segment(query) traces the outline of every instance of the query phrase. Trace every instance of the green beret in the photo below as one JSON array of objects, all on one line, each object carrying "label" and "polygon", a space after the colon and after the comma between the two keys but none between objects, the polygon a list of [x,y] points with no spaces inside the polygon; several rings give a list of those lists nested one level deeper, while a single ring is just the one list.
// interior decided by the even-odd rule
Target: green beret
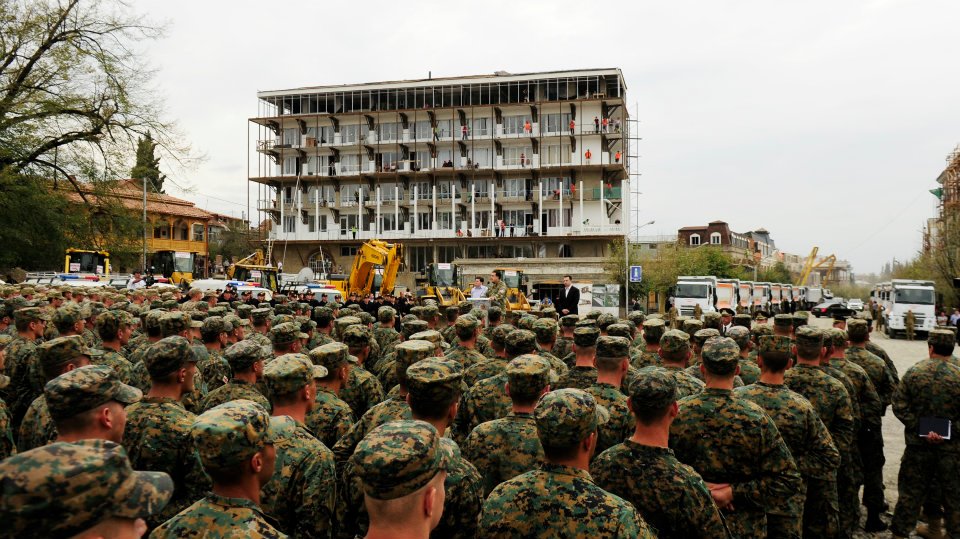
[{"label": "green beret", "polygon": [[597,431],[598,426],[609,421],[609,413],[606,408],[597,404],[592,395],[579,389],[565,388],[546,393],[538,402],[534,411],[534,417],[542,446],[560,448],[572,446],[579,443],[590,434]]},{"label": "green beret", "polygon": [[208,410],[196,418],[191,429],[191,437],[204,467],[208,469],[228,471],[246,461],[269,444],[273,444],[277,437],[268,412],[260,405],[250,400],[240,399],[227,402]]},{"label": "green beret", "polygon": [[144,355],[143,361],[151,378],[159,378],[175,372],[180,369],[185,367],[187,363],[197,363],[197,358],[189,341],[182,336],[174,335],[162,339],[149,345]]},{"label": "green beret", "polygon": [[690,338],[688,334],[679,330],[668,330],[661,336],[659,343],[660,348],[665,352],[670,353],[679,353],[690,349]]},{"label": "green beret", "polygon": [[360,442],[350,459],[350,465],[360,480],[365,494],[375,499],[390,500],[404,497],[416,492],[425,486],[439,473],[449,467],[448,455],[441,446],[441,435],[430,423],[414,420],[402,420],[386,423],[372,430]]},{"label": "green beret", "polygon": [[313,364],[308,356],[298,353],[280,355],[265,366],[263,376],[271,395],[285,395],[293,393],[309,385],[312,380],[325,378],[329,373],[324,366]]},{"label": "green beret", "polygon": [[48,382],[44,388],[44,394],[50,416],[55,420],[71,417],[111,401],[115,401],[125,405],[132,404],[140,400],[143,394],[139,389],[122,383],[112,368],[106,365],[88,365],[67,372]]},{"label": "green beret", "polygon": [[738,365],[740,349],[732,339],[724,337],[711,337],[703,343],[702,358],[703,364],[708,371],[714,374],[721,375],[732,374]]}]

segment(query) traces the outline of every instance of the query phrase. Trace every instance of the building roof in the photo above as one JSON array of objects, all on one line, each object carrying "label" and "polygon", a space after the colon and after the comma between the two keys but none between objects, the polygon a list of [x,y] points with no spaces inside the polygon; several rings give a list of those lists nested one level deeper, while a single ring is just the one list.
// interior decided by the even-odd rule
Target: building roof
[{"label": "building roof", "polygon": [[[147,212],[153,214],[196,219],[205,221],[213,219],[213,215],[195,206],[193,202],[158,193],[147,193]],[[107,183],[97,187],[105,189],[105,193],[116,196],[126,208],[134,210],[143,211],[143,191],[138,180],[126,179]],[[89,184],[79,183],[87,199],[93,202],[98,201],[95,189]],[[81,202],[81,196],[71,187],[61,187],[67,198],[75,202]]]}]

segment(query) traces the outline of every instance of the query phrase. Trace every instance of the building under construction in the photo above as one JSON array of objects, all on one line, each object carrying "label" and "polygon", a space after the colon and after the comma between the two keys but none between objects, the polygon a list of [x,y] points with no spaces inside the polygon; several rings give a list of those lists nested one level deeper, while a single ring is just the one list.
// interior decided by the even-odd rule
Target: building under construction
[{"label": "building under construction", "polygon": [[928,253],[940,246],[943,229],[943,224],[947,218],[956,218],[960,213],[960,161],[960,144],[946,156],[946,166],[936,180],[941,186],[930,191],[938,198],[937,213],[936,217],[928,219],[927,224],[924,230],[923,245],[924,252]]},{"label": "building under construction", "polygon": [[308,267],[320,274],[348,267],[359,245],[370,237],[405,244],[406,267],[398,282],[408,285],[431,262],[457,262],[472,274],[486,275],[490,267],[522,265],[531,275],[547,279],[580,270],[580,278],[602,281],[603,260],[609,254],[611,240],[621,240],[628,230],[631,139],[624,78],[618,68],[519,74],[498,74],[316,87],[258,92],[258,115],[250,120],[255,132],[256,170],[249,171],[250,202],[269,225],[266,239],[272,240],[274,260],[282,261],[285,273]]}]

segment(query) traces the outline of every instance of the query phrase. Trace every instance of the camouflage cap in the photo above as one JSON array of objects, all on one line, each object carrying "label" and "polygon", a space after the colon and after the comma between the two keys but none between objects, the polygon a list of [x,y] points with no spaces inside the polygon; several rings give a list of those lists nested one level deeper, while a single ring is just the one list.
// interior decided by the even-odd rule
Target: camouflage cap
[{"label": "camouflage cap", "polygon": [[532,331],[533,327],[533,323],[538,319],[531,314],[525,313],[518,318],[516,323],[517,327],[525,330]]},{"label": "camouflage cap", "polygon": [[161,330],[161,319],[165,312],[161,310],[148,310],[143,316],[143,326],[147,331],[158,332]]},{"label": "camouflage cap", "polygon": [[946,330],[934,329],[929,332],[927,341],[929,345],[936,346],[944,346],[953,347],[956,343],[956,333]]},{"label": "camouflage cap", "polygon": [[711,311],[703,314],[703,328],[708,328],[719,329],[722,324],[722,318],[721,314],[717,312]]},{"label": "camouflage cap", "polygon": [[395,347],[396,360],[398,364],[403,366],[405,373],[407,367],[423,359],[433,356],[436,350],[436,346],[431,342],[424,340],[411,340],[397,344]]},{"label": "camouflage cap", "polygon": [[409,339],[411,335],[428,330],[428,323],[418,319],[416,320],[404,321],[402,327],[402,333],[405,339]]},{"label": "camouflage cap", "polygon": [[603,313],[596,319],[597,325],[601,330],[605,330],[609,325],[616,323],[617,319],[615,315],[608,313]]},{"label": "camouflage cap", "polygon": [[649,336],[653,339],[659,339],[666,332],[666,324],[664,320],[659,318],[648,318],[642,324],[644,335]]},{"label": "camouflage cap", "polygon": [[493,329],[490,338],[493,345],[499,348],[505,348],[507,336],[514,331],[516,331],[516,327],[510,324],[502,323]]},{"label": "camouflage cap", "polygon": [[16,310],[14,314],[15,320],[20,321],[51,321],[51,315],[45,310],[38,307],[25,307]]},{"label": "camouflage cap", "polygon": [[557,321],[551,318],[539,318],[532,324],[532,329],[538,342],[547,343],[553,341],[557,336],[559,329]]},{"label": "camouflage cap", "polygon": [[208,335],[232,332],[235,327],[223,317],[219,316],[210,316],[204,320],[201,329],[201,334]]},{"label": "camouflage cap", "polygon": [[534,416],[540,441],[543,446],[560,448],[571,446],[580,442],[590,434],[597,431],[598,426],[609,421],[609,413],[607,409],[597,404],[592,395],[579,389],[566,388],[549,392],[539,399],[534,411]]},{"label": "camouflage cap", "polygon": [[754,338],[755,342],[760,336],[767,335],[773,335],[773,330],[771,326],[764,324],[759,324],[751,327],[751,334]]},{"label": "camouflage cap", "polygon": [[760,337],[758,348],[758,354],[761,356],[790,356],[793,343],[789,336],[765,335]]},{"label": "camouflage cap", "polygon": [[0,514],[4,515],[4,535],[12,537],[72,537],[110,518],[145,518],[156,514],[166,506],[173,493],[174,485],[169,475],[162,472],[134,471],[125,450],[121,445],[105,440],[86,440],[81,443],[56,442],[11,457],[0,463]]},{"label": "camouflage cap", "polygon": [[439,473],[449,467],[448,455],[441,447],[441,434],[429,423],[416,420],[402,420],[386,423],[370,431],[360,442],[350,459],[350,464],[362,483],[364,494],[374,499],[389,500],[400,498],[416,492],[425,486]]},{"label": "camouflage cap", "polygon": [[250,322],[248,319],[242,318],[234,314],[229,314],[223,317],[223,319],[225,322],[230,324],[231,331],[235,330],[241,326],[246,327],[250,326]]},{"label": "camouflage cap", "polygon": [[272,318],[271,322],[271,326],[275,326],[286,323],[295,323],[296,321],[295,317],[291,314],[278,314]]},{"label": "camouflage cap", "polygon": [[228,310],[226,306],[219,305],[214,307],[208,308],[207,314],[211,316],[217,316],[221,317],[227,314]]},{"label": "camouflage cap", "polygon": [[83,320],[82,311],[79,305],[75,303],[68,303],[56,310],[52,318],[53,323],[58,326],[73,325],[82,320]]},{"label": "camouflage cap", "polygon": [[277,344],[289,344],[294,342],[299,339],[309,338],[306,334],[302,333],[299,325],[294,322],[287,322],[271,327],[269,336],[272,343]]},{"label": "camouflage cap", "polygon": [[704,328],[703,322],[699,320],[688,319],[683,321],[681,328],[683,331],[691,335],[694,335],[698,331]]},{"label": "camouflage cap", "polygon": [[229,470],[245,461],[261,450],[268,444],[274,443],[276,435],[271,425],[269,413],[259,404],[245,399],[240,399],[227,402],[208,410],[196,418],[191,429],[191,437],[205,468],[217,470]]},{"label": "camouflage cap", "polygon": [[677,384],[672,372],[662,368],[655,368],[651,369],[644,369],[641,373],[630,385],[629,389],[631,406],[635,412],[661,410],[677,400]]},{"label": "camouflage cap", "polygon": [[590,310],[585,316],[585,318],[590,319],[596,321],[598,321],[599,317],[603,314],[601,311],[597,310]]},{"label": "camouflage cap", "polygon": [[332,309],[328,307],[324,306],[315,308],[312,314],[313,319],[322,327],[326,327],[334,318]]},{"label": "camouflage cap", "polygon": [[78,335],[60,337],[44,342],[37,347],[37,356],[44,372],[51,372],[81,356],[95,357],[103,355],[102,351],[88,347],[82,337]]},{"label": "camouflage cap", "polygon": [[474,304],[468,300],[460,301],[458,305],[459,314],[462,315],[470,313],[474,309]]},{"label": "camouflage cap", "polygon": [[234,309],[237,315],[242,318],[247,318],[251,316],[253,309],[254,311],[254,306],[249,304],[240,304]]},{"label": "camouflage cap", "polygon": [[595,319],[585,318],[581,318],[575,323],[575,328],[584,327],[588,327],[595,328],[599,329]]},{"label": "camouflage cap", "polygon": [[4,350],[13,340],[13,336],[6,334],[0,334],[0,350]]},{"label": "camouflage cap", "polygon": [[739,361],[739,348],[733,340],[729,338],[716,336],[709,338],[704,342],[702,352],[702,361],[707,370],[713,374],[722,375],[732,374],[738,365]]},{"label": "camouflage cap", "polygon": [[824,343],[825,332],[813,326],[798,326],[795,336],[797,347],[809,347],[820,350],[823,347]]},{"label": "camouflage cap", "polygon": [[511,398],[516,399],[531,400],[539,396],[542,391],[549,385],[557,382],[558,378],[550,363],[544,358],[536,354],[523,354],[510,361],[506,367],[506,374],[510,389]]},{"label": "camouflage cap", "polygon": [[439,308],[435,305],[426,305],[421,307],[419,315],[422,319],[424,319],[428,321],[433,318],[439,316]]},{"label": "camouflage cap", "polygon": [[691,340],[693,344],[697,345],[702,347],[706,340],[710,338],[720,336],[719,331],[713,328],[699,330],[692,335]]},{"label": "camouflage cap", "polygon": [[628,323],[622,323],[618,322],[607,327],[607,335],[612,336],[623,337],[628,339],[632,339],[634,331],[634,328]]},{"label": "camouflage cap", "polygon": [[174,309],[179,307],[179,303],[177,301],[173,299],[168,299],[170,300],[165,300],[161,302],[161,306],[166,309]]},{"label": "camouflage cap", "polygon": [[634,322],[635,326],[639,327],[646,321],[646,316],[643,312],[639,311],[630,311],[627,315],[627,320]]},{"label": "camouflage cap", "polygon": [[733,318],[733,326],[741,326],[746,328],[749,330],[752,322],[750,314],[741,313],[743,314],[736,314]]},{"label": "camouflage cap", "polygon": [[115,401],[125,405],[137,402],[141,399],[142,393],[139,389],[122,383],[111,367],[104,365],[88,365],[67,372],[48,382],[44,388],[44,394],[50,415],[55,420],[74,416],[111,401]]},{"label": "camouflage cap", "polygon": [[161,333],[167,336],[183,332],[192,327],[192,321],[189,314],[182,312],[167,312],[160,318]]},{"label": "camouflage cap", "polygon": [[847,331],[836,328],[830,328],[825,330],[825,336],[824,345],[828,344],[833,347],[846,347],[848,343],[848,336]]},{"label": "camouflage cap", "polygon": [[573,339],[576,346],[585,347],[589,347],[596,346],[597,340],[600,336],[600,332],[599,328],[593,327],[577,327],[574,331],[574,335]]},{"label": "camouflage cap", "polygon": [[792,324],[795,329],[807,325],[809,313],[803,311],[799,311],[792,314]]},{"label": "camouflage cap", "polygon": [[458,336],[463,335],[472,335],[480,325],[480,321],[472,315],[466,314],[459,316],[454,324],[455,330]]},{"label": "camouflage cap", "polygon": [[324,366],[330,372],[334,372],[345,364],[350,363],[357,364],[357,358],[349,354],[349,349],[347,345],[339,342],[332,342],[317,347],[309,351],[308,356],[314,364]]},{"label": "camouflage cap", "polygon": [[495,306],[491,306],[486,313],[488,321],[496,321],[500,320],[503,316],[503,310],[500,308]]},{"label": "camouflage cap", "polygon": [[505,348],[507,355],[512,357],[533,352],[537,349],[536,344],[536,335],[531,331],[522,329],[518,329],[509,333],[504,340]]},{"label": "camouflage cap", "polygon": [[460,314],[459,305],[451,305],[444,308],[444,313],[448,318],[453,317]]},{"label": "camouflage cap", "polygon": [[579,317],[576,315],[566,315],[560,318],[560,326],[566,328],[570,328],[575,327],[577,322],[579,321]]},{"label": "camouflage cap", "polygon": [[742,352],[745,349],[750,341],[751,332],[748,328],[741,326],[734,326],[726,331],[726,336],[734,340]]},{"label": "camouflage cap", "polygon": [[859,319],[852,318],[847,320],[847,328],[848,340],[855,342],[861,342],[867,339],[869,335],[870,329],[867,321]]},{"label": "camouflage cap", "polygon": [[256,362],[264,359],[263,347],[257,341],[251,340],[243,340],[234,344],[227,348],[223,355],[224,359],[228,362],[229,366],[235,371],[242,371],[248,369]]},{"label": "camouflage cap", "polygon": [[309,384],[312,380],[325,378],[328,374],[328,370],[323,366],[314,364],[307,355],[298,353],[280,355],[265,366],[263,376],[271,395],[284,395],[296,392]]},{"label": "camouflage cap", "polygon": [[630,342],[626,337],[612,336],[602,336],[597,339],[596,348],[596,358],[602,358],[617,359],[629,357],[629,350]]},{"label": "camouflage cap", "polygon": [[377,321],[376,317],[369,313],[364,311],[362,311],[357,315],[360,319],[362,324],[369,325],[374,323]]},{"label": "camouflage cap", "polygon": [[197,363],[197,358],[189,341],[181,336],[175,335],[164,338],[157,342],[149,345],[144,355],[143,361],[151,377],[158,378],[171,374],[184,367],[189,363]]},{"label": "camouflage cap", "polygon": [[409,337],[409,340],[413,341],[418,340],[430,342],[439,347],[446,350],[449,346],[443,338],[442,334],[438,331],[434,330],[426,330],[414,334]]},{"label": "camouflage cap", "polygon": [[270,318],[271,314],[271,309],[267,308],[258,308],[253,310],[249,313],[254,323],[261,324],[265,322]]},{"label": "camouflage cap", "polygon": [[380,306],[377,312],[377,319],[381,322],[389,322],[395,318],[397,314],[397,312],[393,307],[389,306]]},{"label": "camouflage cap", "polygon": [[430,357],[417,362],[406,369],[406,385],[411,395],[419,399],[423,399],[433,402],[440,402],[448,399],[461,391],[461,384],[464,372],[463,367],[458,361],[434,357]]},{"label": "camouflage cap", "polygon": [[778,314],[774,316],[774,326],[784,328],[793,328],[793,316],[789,314]]},{"label": "camouflage cap", "polygon": [[336,330],[338,335],[342,336],[347,328],[353,325],[362,325],[362,321],[359,317],[351,315],[342,316],[335,321]]},{"label": "camouflage cap", "polygon": [[690,336],[685,332],[678,330],[668,330],[661,336],[659,343],[660,348],[665,352],[670,353],[680,353],[690,349]]},{"label": "camouflage cap", "polygon": [[369,329],[361,325],[350,325],[340,334],[342,342],[351,347],[361,347],[369,345],[370,339]]}]

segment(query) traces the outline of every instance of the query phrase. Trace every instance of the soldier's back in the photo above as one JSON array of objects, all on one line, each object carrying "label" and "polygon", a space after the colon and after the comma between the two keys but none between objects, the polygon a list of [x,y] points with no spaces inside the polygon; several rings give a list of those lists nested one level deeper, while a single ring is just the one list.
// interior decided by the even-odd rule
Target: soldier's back
[{"label": "soldier's back", "polygon": [[58,435],[57,429],[51,416],[44,395],[40,395],[29,406],[19,427],[17,441],[17,450],[22,452],[49,444],[55,441]]},{"label": "soldier's back", "polygon": [[885,363],[881,359],[864,348],[856,347],[850,347],[846,350],[845,357],[846,359],[862,367],[869,377],[881,401],[883,408],[885,408],[892,398],[895,389],[891,375],[888,371]]},{"label": "soldier's back", "polygon": [[585,390],[596,383],[598,372],[595,366],[575,366],[569,369],[565,375],[561,376],[554,389],[572,388]]},{"label": "soldier's back", "polygon": [[314,406],[305,419],[305,424],[312,434],[327,447],[332,448],[338,440],[346,434],[354,423],[352,411],[349,405],[328,389],[318,386]]},{"label": "soldier's back", "polygon": [[572,352],[573,340],[572,338],[561,335],[557,339],[551,352],[555,356],[562,359],[568,354]]},{"label": "soldier's back", "polygon": [[482,478],[475,466],[462,456],[460,449],[454,441],[448,438],[442,438],[441,443],[444,451],[448,456],[449,461],[445,483],[445,497],[444,512],[438,525],[431,533],[434,537],[457,539],[474,539],[477,535],[484,494]]},{"label": "soldier's back", "polygon": [[412,413],[409,406],[404,399],[388,399],[370,409],[353,424],[345,435],[336,442],[332,448],[337,464],[346,462],[353,453],[359,443],[370,431],[388,421],[406,419],[412,419]]},{"label": "soldier's back", "polygon": [[355,366],[350,369],[347,383],[340,393],[340,398],[348,404],[353,411],[355,417],[360,417],[369,409],[383,401],[384,397],[383,387],[376,377],[361,367]]},{"label": "soldier's back", "polygon": [[468,369],[481,362],[486,361],[486,357],[475,349],[469,349],[461,346],[457,346],[444,353],[444,358],[456,361],[462,365],[464,369]]},{"label": "soldier's back", "polygon": [[500,374],[479,381],[464,394],[453,428],[458,440],[463,440],[474,428],[483,423],[505,417],[510,413],[513,404],[506,392],[507,374]]},{"label": "soldier's back", "polygon": [[250,400],[259,404],[269,411],[272,407],[268,399],[252,384],[236,379],[234,379],[206,395],[202,400],[199,407],[204,411],[209,410],[224,403],[240,399]]},{"label": "soldier's back", "polygon": [[683,369],[679,367],[666,366],[662,367],[650,366],[644,368],[639,371],[641,374],[656,369],[663,369],[670,373],[673,377],[677,385],[677,400],[681,399],[685,397],[698,394],[703,391],[705,387],[705,383],[701,380],[690,375]]},{"label": "soldier's back", "polygon": [[497,357],[479,362],[466,370],[463,377],[464,382],[468,388],[471,387],[481,380],[504,373],[506,368],[507,362],[504,358]]},{"label": "soldier's back", "polygon": [[517,414],[512,413],[506,417],[483,423],[472,430],[462,446],[463,454],[477,469],[483,478],[485,496],[489,493],[500,483],[536,468],[545,462],[542,448],[532,414],[528,413]]},{"label": "soldier's back", "polygon": [[631,364],[634,368],[641,369],[647,367],[658,366],[662,366],[662,360],[657,352],[645,350],[638,350],[636,355],[631,358]]},{"label": "soldier's back", "polygon": [[117,351],[109,350],[99,357],[95,359],[94,364],[109,365],[124,384],[130,384],[132,377],[132,364]]},{"label": "soldier's back", "polygon": [[150,539],[177,539],[189,537],[208,539],[283,539],[289,537],[271,525],[260,507],[252,501],[246,499],[225,497],[209,492],[206,497],[196,502],[154,530],[150,535]]},{"label": "soldier's back", "polygon": [[596,382],[585,390],[594,397],[597,404],[604,406],[608,411],[610,416],[607,422],[602,425],[598,426],[598,436],[595,453],[597,455],[609,448],[624,441],[632,435],[635,427],[635,420],[627,405],[627,398],[620,389],[605,383]]}]

